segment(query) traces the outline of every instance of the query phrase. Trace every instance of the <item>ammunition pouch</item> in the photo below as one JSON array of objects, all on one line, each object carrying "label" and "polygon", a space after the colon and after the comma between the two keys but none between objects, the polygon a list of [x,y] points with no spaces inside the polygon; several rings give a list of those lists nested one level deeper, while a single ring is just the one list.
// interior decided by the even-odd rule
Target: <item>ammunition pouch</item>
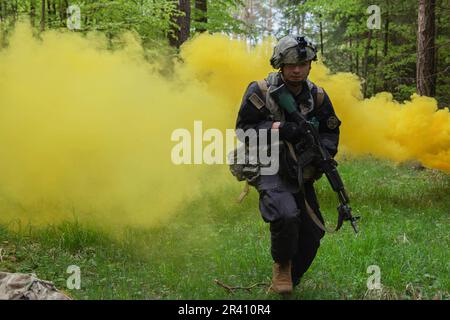
[{"label": "ammunition pouch", "polygon": [[243,144],[229,153],[228,157],[229,161],[229,168],[233,176],[239,181],[247,181],[249,185],[255,186],[257,180],[261,174],[261,167],[258,161],[257,157],[258,153],[256,148],[250,149],[247,144]]}]

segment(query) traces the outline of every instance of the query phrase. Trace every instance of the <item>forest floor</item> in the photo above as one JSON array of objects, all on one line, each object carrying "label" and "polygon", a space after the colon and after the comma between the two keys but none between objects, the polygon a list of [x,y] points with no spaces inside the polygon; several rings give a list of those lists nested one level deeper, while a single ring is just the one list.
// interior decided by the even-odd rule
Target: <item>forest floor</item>
[{"label": "forest floor", "polygon": [[[248,198],[241,204],[232,201],[239,193],[241,185],[235,182],[219,186],[220,192],[208,192],[187,204],[173,216],[169,223],[153,228],[123,228],[113,233],[96,226],[73,221],[51,226],[24,226],[14,231],[5,224],[0,224],[0,271],[34,273],[40,278],[51,281],[74,299],[280,299],[277,295],[266,292],[271,276],[270,236],[268,226],[260,217],[257,204],[257,194],[253,189]],[[417,170],[408,165],[398,165],[387,161],[370,158],[342,160],[339,168],[349,193],[354,214],[362,217],[359,223],[361,231],[356,237],[348,223],[338,233],[324,237],[315,260],[291,299],[449,299],[450,283],[449,245],[450,215],[450,176],[435,170]],[[324,216],[329,225],[335,225],[337,200],[324,177],[316,185]],[[65,272],[70,265],[79,266],[81,273],[81,290],[69,290],[66,285],[69,275]],[[369,266],[378,266],[381,273],[381,290],[368,290],[367,283],[371,275]],[[263,283],[248,290],[242,289],[230,291],[216,284],[216,279],[227,285],[245,287]]]}]

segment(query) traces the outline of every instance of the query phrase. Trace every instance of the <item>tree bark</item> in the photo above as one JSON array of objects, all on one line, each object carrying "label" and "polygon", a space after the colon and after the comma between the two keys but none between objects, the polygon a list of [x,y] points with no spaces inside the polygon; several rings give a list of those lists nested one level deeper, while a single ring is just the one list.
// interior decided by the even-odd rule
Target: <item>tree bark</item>
[{"label": "tree bark", "polygon": [[45,30],[45,15],[46,11],[45,4],[45,0],[41,0],[41,17],[40,26],[40,30],[43,31]]},{"label": "tree bark", "polygon": [[56,8],[54,4],[54,1],[56,0],[46,0],[47,2],[47,25],[50,26],[51,26],[54,20],[56,13]]},{"label": "tree bark", "polygon": [[[435,45],[434,56],[434,68],[433,75],[435,75],[435,96],[437,89],[440,78],[439,80],[438,66],[439,62],[438,56],[439,58],[439,47],[436,43]],[[436,16],[435,25],[435,40],[439,38],[439,29],[441,25],[442,27],[441,19],[442,15],[435,11],[435,18]],[[436,6],[442,8],[442,1],[437,0],[437,2]]]},{"label": "tree bark", "polygon": [[363,80],[364,78],[363,89],[364,97],[366,97],[367,91],[367,87],[368,82],[367,79],[368,69],[369,49],[370,51],[372,37],[373,31],[371,28],[368,33],[367,42],[365,49],[363,64]]},{"label": "tree bark", "polygon": [[360,60],[359,55],[359,42],[357,37],[356,42],[356,73],[359,77],[360,70],[360,66],[359,61]]},{"label": "tree bark", "polygon": [[52,14],[56,16],[56,11],[57,13],[56,8],[56,0],[53,0],[52,5]]},{"label": "tree bark", "polygon": [[0,21],[3,22],[6,20],[6,2],[4,0],[0,0]]},{"label": "tree bark", "polygon": [[68,5],[68,0],[59,0],[59,13],[61,24],[61,26],[66,26],[67,24],[67,11],[69,4]]},{"label": "tree bark", "polygon": [[353,61],[352,44],[352,39],[350,36],[349,41],[349,62],[350,72],[353,73]]},{"label": "tree bark", "polygon": [[419,0],[418,26],[417,41],[417,53],[416,76],[416,90],[419,95],[430,96],[435,96],[436,88],[436,78],[435,65],[436,61],[435,56],[435,37],[436,33],[435,26],[435,0]]},{"label": "tree bark", "polygon": [[389,10],[389,1],[387,1],[387,5],[388,7],[385,20],[384,31],[384,36],[383,57],[383,90],[386,91],[388,90],[388,82],[386,78],[386,72],[385,67],[387,64],[387,58],[389,46],[389,27],[390,21]]},{"label": "tree bark", "polygon": [[[208,22],[207,7],[207,0],[195,0],[196,18],[196,22],[200,23],[205,24]],[[197,27],[196,33],[197,32],[202,33],[208,30],[206,28],[203,24],[202,26]]]},{"label": "tree bark", "polygon": [[323,47],[324,49],[323,42],[323,33],[322,20],[322,16],[323,15],[319,14],[320,22],[320,26],[319,24],[320,30],[320,48],[322,59],[324,54],[323,51]]},{"label": "tree bark", "polygon": [[32,27],[35,27],[36,9],[36,0],[30,0],[30,22]]},{"label": "tree bark", "polygon": [[372,95],[376,93],[378,90],[378,79],[380,75],[380,70],[378,67],[378,34],[380,33],[376,32],[375,37],[375,45],[374,64],[374,70],[376,70],[375,75],[374,79],[373,77]]},{"label": "tree bark", "polygon": [[169,42],[171,46],[178,48],[189,38],[190,32],[190,19],[191,13],[190,4],[190,0],[178,0],[178,10],[184,14],[183,16],[179,16],[174,19],[174,21],[178,27],[177,29],[173,29],[171,34],[169,34]]}]

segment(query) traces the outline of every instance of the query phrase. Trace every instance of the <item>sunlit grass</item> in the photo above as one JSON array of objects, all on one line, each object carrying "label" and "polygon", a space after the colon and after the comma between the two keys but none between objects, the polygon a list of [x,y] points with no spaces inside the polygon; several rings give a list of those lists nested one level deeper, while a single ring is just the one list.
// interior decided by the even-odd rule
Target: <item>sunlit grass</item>
[{"label": "sunlit grass", "polygon": [[[256,191],[251,193],[241,206],[233,201],[241,190],[237,183],[226,183],[214,192],[207,192],[181,209],[168,225],[151,229],[126,228],[115,234],[92,225],[84,225],[73,221],[54,226],[42,227],[23,227],[18,231],[11,231],[5,226],[0,226],[1,271],[35,273],[42,279],[50,280],[77,299],[280,299],[276,294],[266,294],[266,287],[256,287],[251,290],[237,290],[232,294],[214,283],[214,278],[232,286],[249,286],[256,283],[270,283],[271,262],[268,225],[259,216]],[[450,176],[433,170],[418,170],[375,159],[344,160],[339,167],[351,198],[354,214],[362,216],[359,235],[355,236],[348,224],[339,233],[325,236],[316,259],[292,298],[297,299],[420,299],[449,299],[449,249]],[[336,199],[324,178],[316,184],[323,212],[330,226],[336,222]],[[70,264],[81,267],[81,290],[65,290],[67,276],[66,269]],[[367,291],[367,268],[371,265],[380,266],[382,291]]]}]

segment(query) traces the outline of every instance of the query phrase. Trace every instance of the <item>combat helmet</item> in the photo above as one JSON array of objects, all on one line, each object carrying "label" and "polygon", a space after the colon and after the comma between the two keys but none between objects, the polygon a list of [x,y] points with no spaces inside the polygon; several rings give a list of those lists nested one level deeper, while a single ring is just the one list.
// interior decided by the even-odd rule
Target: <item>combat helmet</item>
[{"label": "combat helmet", "polygon": [[285,64],[296,64],[305,61],[317,61],[317,49],[313,43],[309,41],[306,37],[302,36],[297,36],[289,35],[280,39],[278,43],[274,48],[274,51],[270,61],[271,64],[274,69],[279,69]]}]

